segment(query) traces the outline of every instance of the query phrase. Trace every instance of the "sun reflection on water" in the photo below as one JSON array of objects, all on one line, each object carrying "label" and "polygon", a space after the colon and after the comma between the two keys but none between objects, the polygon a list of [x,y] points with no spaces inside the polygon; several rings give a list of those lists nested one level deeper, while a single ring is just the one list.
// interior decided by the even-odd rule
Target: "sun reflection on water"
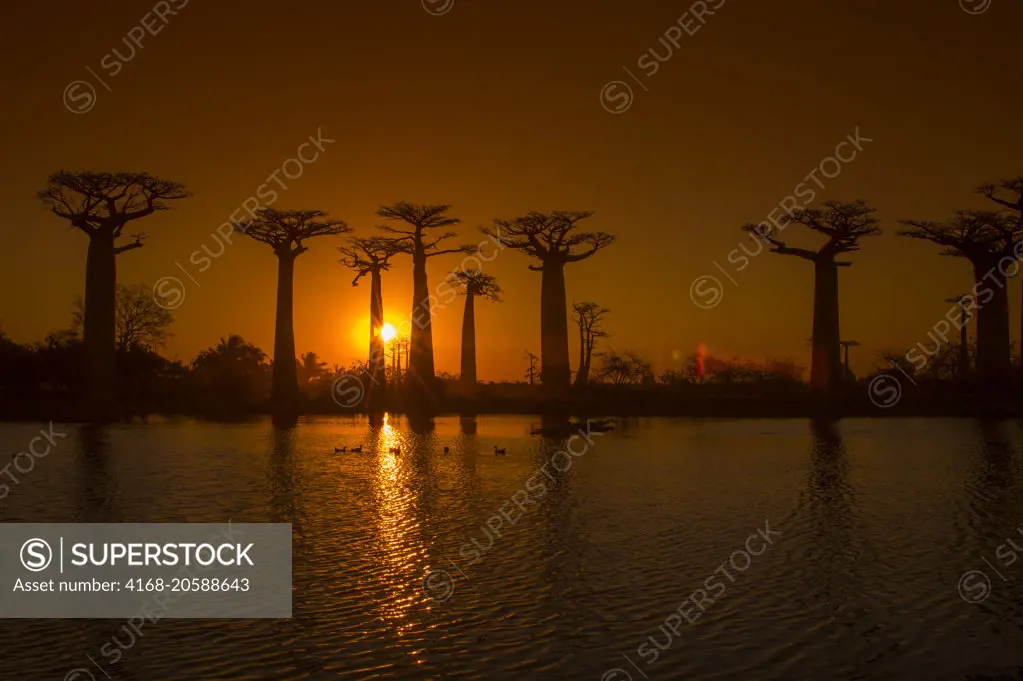
[{"label": "sun reflection on water", "polygon": [[[377,527],[383,559],[387,594],[379,604],[383,619],[391,623],[400,635],[408,631],[415,625],[407,616],[415,603],[422,599],[419,577],[425,571],[426,553],[421,534],[421,524],[415,507],[416,495],[414,472],[410,462],[412,441],[390,424],[387,414],[377,436],[376,448],[377,452],[376,493],[378,513]],[[401,453],[394,453],[391,448],[401,448]]]}]

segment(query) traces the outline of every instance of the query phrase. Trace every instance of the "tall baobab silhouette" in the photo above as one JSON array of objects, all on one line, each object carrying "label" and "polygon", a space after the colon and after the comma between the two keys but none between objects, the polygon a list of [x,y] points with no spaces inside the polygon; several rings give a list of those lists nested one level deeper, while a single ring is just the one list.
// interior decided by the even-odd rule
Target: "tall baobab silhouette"
[{"label": "tall baobab silhouette", "polygon": [[476,298],[497,302],[501,301],[500,295],[502,290],[494,277],[478,270],[455,270],[449,276],[449,282],[461,289],[466,298],[463,317],[461,355],[461,382],[468,386],[475,386],[477,382],[474,302]]},{"label": "tall baobab silhouette", "polygon": [[[1023,231],[1023,176],[1001,180],[996,183],[991,183],[983,185],[977,189],[978,193],[1006,209],[1016,221],[1017,231],[1015,236],[1018,241]],[[1023,317],[1021,318],[1020,355],[1020,366],[1023,367]],[[1013,253],[1018,261],[1023,254],[1017,251]]]},{"label": "tall baobab silhouette", "polygon": [[847,340],[845,341],[840,341],[840,345],[844,351],[844,371],[843,376],[845,381],[851,383],[853,377],[850,369],[849,360],[849,347],[857,347],[861,345],[860,342],[853,340]]},{"label": "tall baobab silhouette", "polygon": [[611,311],[594,303],[586,301],[581,303],[573,303],[573,318],[579,328],[580,340],[580,350],[579,365],[573,387],[584,388],[588,383],[592,357],[597,338],[610,336],[600,326],[603,316]]},{"label": "tall baobab silhouette", "polygon": [[[47,187],[38,193],[39,200],[56,215],[66,220],[89,237],[87,256],[83,330],[89,398],[87,402],[92,419],[104,420],[112,416],[115,373],[116,275],[116,257],[122,253],[142,247],[145,235],[124,235],[124,229],[129,223],[170,208],[166,202],[191,196],[183,184],[154,176],[146,172],[74,172],[61,170],[49,175]],[[120,239],[131,236],[131,241],[119,243]]]},{"label": "tall baobab silhouette", "polygon": [[[848,267],[853,263],[835,259],[841,254],[858,251],[860,238],[881,234],[875,210],[861,200],[852,202],[830,201],[824,203],[825,209],[809,208],[797,209],[781,218],[781,227],[775,230],[747,224],[744,229],[762,238],[772,246],[771,252],[803,258],[814,264],[814,300],[811,372],[811,390],[818,395],[829,395],[841,384],[842,368],[840,348],[838,278],[838,267]],[[817,250],[790,247],[777,238],[777,232],[792,224],[799,224],[827,237],[827,241]]]},{"label": "tall baobab silhouette", "polygon": [[380,207],[377,212],[378,216],[386,220],[405,224],[409,228],[399,228],[392,225],[384,225],[379,228],[398,236],[403,247],[401,251],[412,256],[413,264],[413,283],[412,324],[410,334],[410,357],[407,366],[409,389],[416,392],[412,400],[412,405],[423,405],[432,389],[435,377],[430,296],[426,267],[428,258],[449,253],[468,253],[473,249],[467,245],[446,249],[438,249],[440,243],[456,236],[455,232],[445,231],[434,237],[434,231],[459,224],[460,219],[446,215],[451,205],[424,205],[400,201],[392,205]]},{"label": "tall baobab silhouette", "polygon": [[541,272],[541,381],[550,396],[563,397],[567,394],[571,379],[568,345],[568,318],[564,268],[566,264],[582,261],[615,242],[616,237],[610,233],[577,231],[580,222],[593,214],[588,211],[558,211],[548,214],[532,211],[524,216],[509,220],[495,219],[493,228],[481,228],[485,234],[540,261],[540,265],[530,265],[529,269]]},{"label": "tall baobab silhouette", "polygon": [[945,247],[941,255],[964,258],[970,263],[973,269],[975,285],[971,295],[977,301],[977,346],[976,369],[981,380],[990,383],[1004,383],[1010,371],[1010,341],[1006,276],[999,266],[1004,258],[1013,258],[1015,244],[1020,234],[1020,224],[1014,219],[1002,214],[986,211],[959,211],[947,222],[900,220],[907,228],[898,232],[901,236],[928,241]]},{"label": "tall baobab silhouette", "polygon": [[380,237],[364,238],[354,237],[349,239],[347,244],[340,247],[339,251],[342,255],[341,263],[357,273],[351,284],[356,287],[360,279],[368,274],[371,279],[370,304],[370,326],[368,371],[371,381],[366,391],[366,405],[371,410],[375,410],[381,406],[386,393],[386,356],[385,341],[381,334],[384,323],[382,296],[382,272],[390,270],[390,258],[402,251],[403,239],[391,239]]},{"label": "tall baobab silhouette", "polygon": [[264,208],[256,211],[254,219],[236,223],[235,228],[253,239],[271,246],[278,260],[278,283],[271,399],[275,415],[290,417],[296,413],[299,394],[296,366],[293,315],[294,262],[296,258],[308,249],[303,242],[315,237],[344,234],[350,230],[343,220],[326,219],[326,213],[319,210],[294,210],[280,211],[270,208]]},{"label": "tall baobab silhouette", "polygon": [[959,304],[961,314],[960,341],[958,352],[958,378],[961,380],[968,378],[970,371],[970,365],[968,345],[968,322],[971,317],[970,311],[967,307],[967,302],[972,302],[973,300],[969,294],[960,294],[960,295],[944,299],[944,301]]}]

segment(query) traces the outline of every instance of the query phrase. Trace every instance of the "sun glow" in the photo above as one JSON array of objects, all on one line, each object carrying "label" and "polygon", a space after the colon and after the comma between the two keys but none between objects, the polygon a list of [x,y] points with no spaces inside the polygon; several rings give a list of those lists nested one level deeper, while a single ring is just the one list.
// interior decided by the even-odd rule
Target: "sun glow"
[{"label": "sun glow", "polygon": [[381,328],[380,333],[381,337],[385,343],[389,342],[397,336],[397,330],[390,322],[385,322]]}]

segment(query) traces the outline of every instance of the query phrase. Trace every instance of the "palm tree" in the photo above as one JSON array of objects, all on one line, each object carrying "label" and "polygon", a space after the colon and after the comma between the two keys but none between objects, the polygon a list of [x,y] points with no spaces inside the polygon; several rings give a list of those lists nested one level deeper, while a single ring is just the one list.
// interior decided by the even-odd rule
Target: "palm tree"
[{"label": "palm tree", "polygon": [[530,265],[529,269],[541,272],[541,381],[549,395],[562,398],[568,393],[571,377],[568,346],[568,318],[564,268],[566,264],[584,260],[615,242],[616,236],[602,232],[577,232],[578,223],[592,216],[592,212],[559,211],[548,214],[533,212],[512,220],[494,219],[494,228],[481,228],[485,234],[540,261],[540,265]]},{"label": "palm tree", "polygon": [[308,390],[310,386],[325,376],[328,364],[320,360],[316,352],[309,352],[302,355],[297,367],[298,374],[300,385],[302,389]]},{"label": "palm tree", "polygon": [[[185,198],[191,195],[182,184],[157,177],[145,172],[73,172],[61,170],[48,177],[48,186],[37,194],[40,201],[56,215],[66,220],[90,237],[87,255],[83,332],[90,411],[96,421],[111,417],[114,393],[116,342],[116,257],[122,253],[142,247],[144,235],[124,235],[124,229],[129,223],[169,208],[167,201]],[[119,243],[121,239],[131,237],[131,242]]]},{"label": "palm tree", "polygon": [[456,248],[437,250],[440,243],[457,235],[448,230],[437,236],[428,236],[435,230],[457,225],[461,220],[447,215],[451,205],[424,205],[400,201],[392,205],[379,207],[377,215],[383,219],[408,225],[409,229],[400,229],[391,225],[380,226],[384,231],[397,235],[403,251],[413,257],[413,292],[411,340],[408,375],[414,379],[408,385],[421,394],[412,403],[422,404],[433,385],[435,375],[430,297],[426,267],[428,258],[449,253],[469,253],[473,247],[463,245]]},{"label": "palm tree", "polygon": [[456,270],[449,274],[448,280],[452,285],[461,288],[466,298],[463,317],[461,355],[461,383],[470,386],[476,386],[477,380],[474,301],[476,297],[500,303],[502,290],[492,275],[485,274],[480,270]]},{"label": "palm tree", "polygon": [[250,237],[272,247],[278,260],[278,284],[272,386],[272,401],[275,414],[281,416],[290,416],[295,413],[300,393],[297,378],[293,315],[294,260],[307,250],[304,241],[319,236],[344,234],[349,231],[347,224],[340,220],[325,219],[327,214],[318,210],[302,210],[280,211],[270,208],[264,208],[256,211],[254,219],[237,224],[235,228]]},{"label": "palm tree", "polygon": [[[838,267],[848,267],[853,263],[836,260],[840,254],[859,251],[859,238],[881,234],[877,220],[874,216],[875,210],[862,201],[851,202],[827,201],[824,209],[797,209],[781,218],[778,229],[765,229],[758,225],[746,225],[743,229],[760,237],[772,246],[771,251],[779,254],[799,257],[814,263],[814,304],[812,342],[811,389],[818,395],[830,395],[842,382],[842,367],[840,346],[838,288]],[[799,224],[827,237],[827,241],[816,250],[789,247],[777,237],[777,233],[791,224]]]},{"label": "palm tree", "polygon": [[221,338],[218,344],[199,353],[191,364],[192,371],[202,396],[208,399],[210,406],[216,409],[227,409],[254,405],[261,399],[265,399],[263,391],[265,372],[268,368],[265,362],[266,356],[262,350],[246,342],[241,336],[231,335],[227,339]]},{"label": "palm tree", "polygon": [[1004,383],[1011,367],[1006,273],[1000,267],[1005,258],[1015,261],[1014,250],[1021,233],[1019,221],[1003,214],[984,211],[959,211],[947,222],[900,220],[908,228],[898,232],[901,236],[928,241],[945,247],[941,255],[966,259],[972,265],[975,285],[969,296],[977,301],[977,345],[976,368],[980,378],[989,383]]},{"label": "palm tree", "polygon": [[592,302],[573,303],[574,320],[578,325],[580,336],[580,347],[579,368],[576,373],[574,384],[575,388],[584,388],[588,383],[594,349],[597,338],[608,337],[608,333],[600,328],[601,319],[611,311]]},{"label": "palm tree", "polygon": [[384,316],[382,298],[382,272],[390,269],[390,258],[403,250],[403,244],[409,239],[389,239],[381,237],[365,238],[349,238],[348,244],[338,248],[343,256],[340,262],[357,273],[351,284],[356,287],[363,276],[369,275],[371,279],[370,302],[370,329],[368,371],[370,382],[366,397],[367,405],[372,411],[381,405],[381,401],[386,392],[386,352],[384,339],[381,334],[384,323]]}]

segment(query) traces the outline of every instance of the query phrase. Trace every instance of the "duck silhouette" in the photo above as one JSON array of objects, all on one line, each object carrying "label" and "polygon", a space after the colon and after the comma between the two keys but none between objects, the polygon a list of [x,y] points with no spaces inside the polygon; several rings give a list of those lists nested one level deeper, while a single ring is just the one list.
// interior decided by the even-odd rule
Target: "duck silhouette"
[{"label": "duck silhouette", "polygon": [[505,449],[507,448],[498,448],[495,444],[494,449],[494,454],[497,455],[505,455],[507,450]]},{"label": "duck silhouette", "polygon": [[343,453],[347,451],[347,446],[339,448],[335,447],[333,452],[338,453]]},{"label": "duck silhouette", "polygon": [[363,449],[361,445],[356,447],[352,447],[350,451],[354,453],[361,453]]}]

